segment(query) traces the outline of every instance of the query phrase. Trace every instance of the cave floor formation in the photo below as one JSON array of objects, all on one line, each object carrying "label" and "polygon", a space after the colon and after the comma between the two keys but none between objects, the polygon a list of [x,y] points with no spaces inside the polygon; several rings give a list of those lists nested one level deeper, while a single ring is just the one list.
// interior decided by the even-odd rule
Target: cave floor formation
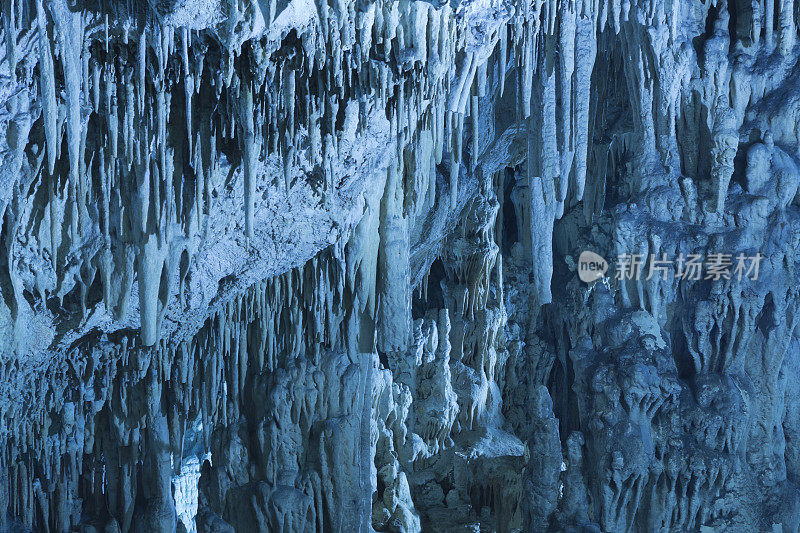
[{"label": "cave floor formation", "polygon": [[293,532],[720,532],[797,533],[800,529],[800,274],[800,0],[0,0],[0,532],[166,533]]}]

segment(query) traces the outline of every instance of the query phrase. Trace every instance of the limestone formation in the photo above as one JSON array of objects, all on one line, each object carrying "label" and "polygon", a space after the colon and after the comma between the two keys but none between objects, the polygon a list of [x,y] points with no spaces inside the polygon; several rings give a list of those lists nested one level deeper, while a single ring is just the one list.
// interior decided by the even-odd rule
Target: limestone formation
[{"label": "limestone formation", "polygon": [[[800,2],[782,0],[0,0],[0,532],[502,531],[800,532],[800,285],[795,274],[800,251]],[[609,271],[582,282],[583,251],[602,257]]]}]

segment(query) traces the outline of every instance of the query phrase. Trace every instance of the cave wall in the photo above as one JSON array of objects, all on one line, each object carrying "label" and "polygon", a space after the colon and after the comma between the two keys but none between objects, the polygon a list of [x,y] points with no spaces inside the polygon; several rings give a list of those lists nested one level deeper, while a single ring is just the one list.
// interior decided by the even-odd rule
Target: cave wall
[{"label": "cave wall", "polygon": [[[796,326],[800,289],[794,276],[800,237],[800,88],[797,38],[800,3],[789,0],[464,0],[460,2],[256,0],[1,0],[0,47],[0,531],[499,531],[800,531],[800,345]],[[583,282],[579,257],[586,250],[607,259],[605,275]],[[728,275],[709,275],[710,260],[723,254],[731,262]],[[644,257],[641,276],[624,275],[623,258]],[[740,257],[759,257],[758,270],[735,271]],[[684,275],[691,257],[705,265],[704,275]]]}]

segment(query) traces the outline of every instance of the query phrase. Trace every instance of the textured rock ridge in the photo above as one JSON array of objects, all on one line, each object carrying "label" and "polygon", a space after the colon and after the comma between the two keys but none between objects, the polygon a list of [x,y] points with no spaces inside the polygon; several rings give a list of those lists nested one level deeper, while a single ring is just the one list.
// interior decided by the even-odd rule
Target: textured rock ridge
[{"label": "textured rock ridge", "polygon": [[[0,0],[0,531],[339,531],[800,531],[800,348],[797,326],[800,287],[794,276],[800,242],[800,111],[798,3],[787,0],[472,0],[435,3],[418,0]],[[609,261],[607,274],[589,283],[580,280],[578,258],[586,249]],[[736,269],[740,257],[759,257],[758,268],[713,276],[724,255]],[[640,276],[614,275],[633,256],[644,258]],[[690,258],[702,258],[703,275],[686,276]]]}]

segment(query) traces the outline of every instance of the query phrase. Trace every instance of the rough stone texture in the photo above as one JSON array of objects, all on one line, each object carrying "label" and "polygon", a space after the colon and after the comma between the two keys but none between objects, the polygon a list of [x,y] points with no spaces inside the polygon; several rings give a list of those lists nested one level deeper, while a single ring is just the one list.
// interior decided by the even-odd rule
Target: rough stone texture
[{"label": "rough stone texture", "polygon": [[[800,531],[800,346],[797,327],[800,287],[794,275],[800,241],[800,49],[797,44],[799,3],[787,0],[466,0],[460,2],[317,0],[0,0],[0,531],[91,532],[410,531]],[[716,253],[762,255],[758,277],[680,279],[672,269],[636,279],[614,278],[619,255],[673,258]],[[611,261],[609,275],[585,284],[577,278],[577,257],[586,249]]]}]

